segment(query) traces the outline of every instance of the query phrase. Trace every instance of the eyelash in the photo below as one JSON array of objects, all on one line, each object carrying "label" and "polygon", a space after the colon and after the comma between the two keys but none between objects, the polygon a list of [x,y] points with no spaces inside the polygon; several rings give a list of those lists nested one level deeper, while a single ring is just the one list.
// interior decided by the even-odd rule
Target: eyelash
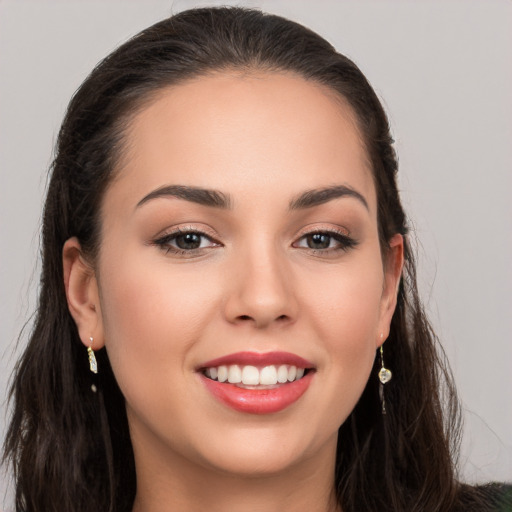
[{"label": "eyelash", "polygon": [[315,235],[325,235],[331,239],[333,239],[340,245],[337,247],[330,247],[323,249],[317,249],[304,247],[304,249],[309,249],[313,254],[323,256],[332,255],[333,253],[346,252],[358,245],[357,241],[346,233],[333,229],[314,229],[316,230],[309,231],[301,235],[301,236],[296,243],[295,241],[293,245],[295,248],[297,243]]},{"label": "eyelash", "polygon": [[[155,240],[153,243],[162,249],[167,254],[171,253],[179,256],[192,257],[198,254],[198,252],[208,248],[222,245],[219,242],[215,241],[213,237],[206,233],[195,228],[179,228]],[[214,244],[209,247],[200,247],[192,249],[183,249],[171,245],[169,245],[179,237],[187,234],[192,235],[197,235],[201,238],[205,238]]]},{"label": "eyelash", "polygon": [[[222,245],[211,236],[204,232],[195,228],[185,229],[179,228],[155,240],[153,244],[159,247],[167,254],[173,254],[178,256],[193,257],[201,253],[206,249],[217,247]],[[326,256],[341,252],[346,252],[358,245],[357,241],[345,233],[332,229],[317,229],[302,234],[298,240],[291,245],[296,248],[306,249],[317,255]],[[205,247],[199,247],[191,249],[184,249],[171,245],[171,242],[175,242],[177,238],[186,234],[196,235],[200,238],[209,240],[212,245]],[[323,249],[319,249],[304,247],[298,247],[297,243],[315,235],[325,235],[331,239],[333,239],[340,245],[337,247],[328,247]]]}]

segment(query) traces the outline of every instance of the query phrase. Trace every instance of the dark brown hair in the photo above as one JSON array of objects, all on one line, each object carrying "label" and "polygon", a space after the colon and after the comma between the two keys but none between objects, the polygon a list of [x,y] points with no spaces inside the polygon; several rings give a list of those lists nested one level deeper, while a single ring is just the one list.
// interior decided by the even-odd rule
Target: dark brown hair
[{"label": "dark brown hair", "polygon": [[47,194],[42,229],[42,272],[38,308],[30,341],[16,368],[11,391],[13,414],[4,447],[6,459],[14,465],[17,511],[115,512],[131,510],[136,488],[134,463],[123,398],[111,370],[105,350],[99,351],[98,393],[92,393],[86,354],[66,304],[61,254],[64,241],[76,235],[85,251],[93,260],[101,244],[100,211],[104,192],[123,153],[123,136],[132,116],[162,88],[218,70],[258,70],[291,72],[328,87],[345,99],[355,114],[372,168],[377,193],[379,233],[383,255],[392,236],[398,232],[405,236],[405,268],[398,295],[398,303],[386,345],[386,364],[394,371],[394,378],[386,387],[387,414],[383,417],[379,400],[378,359],[360,401],[339,431],[335,482],[339,501],[344,511],[455,511],[463,495],[455,476],[454,464],[459,428],[458,404],[450,375],[418,297],[414,261],[396,182],[397,163],[386,115],[374,91],[356,65],[318,35],[300,25],[276,16],[241,8],[211,8],[186,11],[153,25],[122,45],[95,68],[72,98],[60,131]]}]

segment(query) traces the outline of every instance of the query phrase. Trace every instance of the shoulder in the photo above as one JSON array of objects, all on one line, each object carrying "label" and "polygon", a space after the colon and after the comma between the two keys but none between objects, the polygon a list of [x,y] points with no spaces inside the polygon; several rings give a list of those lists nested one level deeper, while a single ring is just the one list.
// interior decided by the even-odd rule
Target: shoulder
[{"label": "shoulder", "polygon": [[512,512],[512,484],[500,483],[490,483],[488,484],[475,486],[463,485],[460,489],[457,512]]}]

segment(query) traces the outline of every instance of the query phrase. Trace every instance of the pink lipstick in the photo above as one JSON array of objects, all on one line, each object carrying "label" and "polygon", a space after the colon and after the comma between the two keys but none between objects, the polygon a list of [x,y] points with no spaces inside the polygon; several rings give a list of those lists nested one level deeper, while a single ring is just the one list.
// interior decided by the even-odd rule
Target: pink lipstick
[{"label": "pink lipstick", "polygon": [[197,370],[206,387],[216,399],[233,409],[242,412],[256,414],[268,414],[278,412],[288,407],[297,401],[307,390],[312,381],[315,371],[312,363],[294,354],[283,352],[269,352],[265,353],[247,352],[239,352],[205,362]]}]

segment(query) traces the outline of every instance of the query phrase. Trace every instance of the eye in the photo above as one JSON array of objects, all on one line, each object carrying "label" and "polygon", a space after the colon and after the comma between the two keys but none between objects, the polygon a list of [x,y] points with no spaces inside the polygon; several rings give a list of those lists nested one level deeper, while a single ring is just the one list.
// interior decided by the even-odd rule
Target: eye
[{"label": "eye", "polygon": [[323,230],[325,231],[315,231],[304,235],[292,245],[297,248],[310,249],[313,251],[318,252],[346,251],[354,247],[357,243],[355,240],[343,232]]},{"label": "eye", "polygon": [[205,243],[204,236],[198,233],[183,233],[185,234],[175,235],[173,241],[179,249],[186,250],[198,249]]},{"label": "eye", "polygon": [[181,229],[165,235],[154,241],[154,244],[160,247],[168,253],[172,253],[186,255],[194,255],[199,251],[213,247],[219,246],[220,244],[213,240],[209,235],[197,230],[181,230]]},{"label": "eye", "polygon": [[316,233],[307,235],[304,239],[308,248],[315,249],[325,249],[330,248],[335,240],[330,234],[322,233]]}]

